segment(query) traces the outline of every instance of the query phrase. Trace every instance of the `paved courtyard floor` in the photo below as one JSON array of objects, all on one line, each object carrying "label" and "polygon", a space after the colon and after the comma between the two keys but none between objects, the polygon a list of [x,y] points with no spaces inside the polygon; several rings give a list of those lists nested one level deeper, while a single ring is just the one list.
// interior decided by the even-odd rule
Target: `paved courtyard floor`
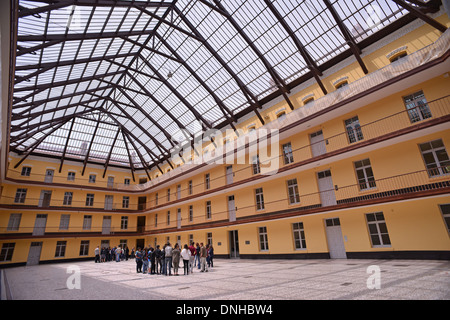
[{"label": "paved courtyard floor", "polygon": [[214,266],[204,273],[195,268],[193,274],[184,277],[182,266],[178,276],[151,275],[136,273],[136,263],[132,260],[127,261],[99,263],[89,262],[65,263],[3,269],[10,291],[9,299],[16,300],[207,300],[348,300],[450,300],[450,261],[400,260],[239,260],[215,259]]}]

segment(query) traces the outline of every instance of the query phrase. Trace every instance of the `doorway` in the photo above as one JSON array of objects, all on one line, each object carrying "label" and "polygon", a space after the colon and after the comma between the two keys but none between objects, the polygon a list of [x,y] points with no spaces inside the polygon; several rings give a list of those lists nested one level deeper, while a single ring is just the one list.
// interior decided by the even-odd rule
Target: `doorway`
[{"label": "doorway", "polygon": [[228,196],[228,206],[229,220],[230,222],[235,221],[236,221],[236,211],[234,195],[230,196]]},{"label": "doorway", "polygon": [[51,183],[53,182],[54,170],[50,169],[47,169],[46,172],[44,182],[47,183]]},{"label": "doorway", "polygon": [[318,187],[319,189],[321,202],[322,206],[326,206],[335,205],[337,204],[336,199],[334,187],[330,170],[326,170],[317,173],[318,183]]},{"label": "doorway", "polygon": [[140,233],[144,232],[145,231],[146,217],[147,216],[138,216],[137,219],[137,232]]},{"label": "doorway", "polygon": [[146,208],[146,196],[142,197],[138,197],[138,210],[145,210]]},{"label": "doorway", "polygon": [[46,190],[42,190],[41,193],[38,205],[40,207],[49,207],[51,199],[52,191]]},{"label": "doorway", "polygon": [[35,265],[39,264],[41,251],[42,249],[42,242],[31,242],[31,244],[27,261],[27,266]]},{"label": "doorway", "polygon": [[36,217],[34,229],[32,234],[33,236],[37,236],[44,235],[46,226],[47,218],[47,214],[37,214]]},{"label": "doorway", "polygon": [[233,231],[229,231],[230,249],[230,258],[239,258],[239,247],[238,230],[231,230]]},{"label": "doorway", "polygon": [[323,154],[326,153],[326,146],[322,130],[321,130],[314,133],[310,134],[310,139],[312,156],[315,157]]},{"label": "doorway", "polygon": [[327,240],[330,256],[330,258],[335,259],[345,259],[347,258],[343,239],[340,222],[339,218],[334,218],[330,219],[325,220]]},{"label": "doorway", "polygon": [[137,249],[137,248],[144,249],[145,245],[145,239],[136,239],[136,251]]},{"label": "doorway", "polygon": [[110,234],[111,230],[111,216],[103,216],[102,233],[103,234]]}]

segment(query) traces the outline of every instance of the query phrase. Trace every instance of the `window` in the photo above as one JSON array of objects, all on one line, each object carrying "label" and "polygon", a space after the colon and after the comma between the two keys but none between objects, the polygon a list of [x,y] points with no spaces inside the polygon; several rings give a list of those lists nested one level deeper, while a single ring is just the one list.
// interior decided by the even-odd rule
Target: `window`
[{"label": "window", "polygon": [[192,222],[193,222],[193,207],[191,204],[189,207],[189,221]]},{"label": "window", "polygon": [[284,159],[284,164],[289,164],[294,162],[292,148],[291,144],[290,142],[283,145],[282,146],[283,155]]},{"label": "window", "polygon": [[170,189],[167,189],[167,200],[169,203],[170,199]]},{"label": "window", "polygon": [[256,205],[256,209],[258,210],[262,210],[266,207],[264,207],[264,203],[263,188],[257,188],[256,190],[255,188]]},{"label": "window", "polygon": [[22,214],[20,213],[11,213],[10,216],[8,224],[7,231],[15,231],[19,230],[19,227],[21,219]]},{"label": "window", "polygon": [[66,244],[68,242],[64,241],[57,241],[56,249],[55,254],[55,258],[59,257],[63,257],[65,256]]},{"label": "window", "polygon": [[26,188],[18,188],[16,191],[16,193],[14,201],[16,203],[24,203],[26,198],[27,190]]},{"label": "window", "polygon": [[68,214],[62,214],[60,219],[60,223],[59,230],[68,230],[69,226],[70,219],[70,215]]},{"label": "window", "polygon": [[209,173],[205,175],[205,187],[207,190],[210,189],[210,175]]},{"label": "window", "polygon": [[411,123],[414,123],[432,117],[431,112],[424,95],[423,91],[420,91],[404,97],[403,98],[404,103],[410,119]]},{"label": "window", "polygon": [[89,177],[89,183],[95,183],[96,181],[96,175],[94,174],[90,174]]},{"label": "window", "polygon": [[211,201],[207,201],[206,204],[206,217],[207,219],[211,219],[212,218],[211,205]]},{"label": "window", "polygon": [[83,230],[91,230],[92,218],[92,216],[90,215],[84,215],[83,222]]},{"label": "window", "polygon": [[346,120],[345,121],[345,125],[349,143],[353,143],[364,139],[363,135],[359,121],[358,116],[356,116],[350,119]]},{"label": "window", "polygon": [[155,227],[157,227],[158,223],[158,214],[155,214]]},{"label": "window", "polygon": [[170,225],[170,211],[167,211],[167,225]]},{"label": "window", "polygon": [[299,192],[298,190],[297,179],[295,178],[287,181],[288,190],[289,200],[289,204],[295,204],[300,202]]},{"label": "window", "polygon": [[67,180],[70,181],[74,181],[75,179],[75,175],[76,173],[72,171],[69,171],[68,173]]},{"label": "window", "polygon": [[125,178],[124,181],[124,185],[130,185],[130,179],[129,178]]},{"label": "window", "polygon": [[368,225],[369,232],[372,244],[373,247],[386,246],[390,246],[391,244],[384,216],[382,212],[378,212],[376,213],[372,213],[366,214],[366,217]]},{"label": "window", "polygon": [[260,172],[260,166],[259,155],[257,155],[252,157],[252,168],[253,174],[259,174]]},{"label": "window", "polygon": [[88,256],[89,254],[89,240],[82,240],[80,246],[80,251],[79,255],[82,256]]},{"label": "window", "polygon": [[303,101],[303,104],[306,105],[314,101],[315,100],[314,97],[310,97],[312,98],[308,98]]},{"label": "window", "polygon": [[22,167],[21,176],[30,176],[31,172],[31,167],[24,167],[26,166]]},{"label": "window", "polygon": [[181,197],[181,185],[177,185],[177,194],[176,196],[178,201]]},{"label": "window", "polygon": [[293,223],[293,231],[294,243],[295,249],[306,249],[306,244],[304,231],[303,222],[298,222],[300,223]]},{"label": "window", "polygon": [[129,200],[130,200],[129,196],[123,196],[122,207],[123,208],[129,208]]},{"label": "window", "polygon": [[281,112],[277,114],[277,119],[285,119],[283,118],[287,115],[286,114],[285,112]]},{"label": "window", "polygon": [[212,237],[212,233],[207,233],[207,239],[206,243],[210,245],[212,245],[213,242]]},{"label": "window", "polygon": [[336,85],[335,86],[336,89],[339,89],[344,87],[348,85],[348,81],[345,80],[345,81],[340,82]]},{"label": "window", "polygon": [[260,250],[263,251],[268,251],[269,247],[268,248],[268,243],[267,228],[265,227],[259,227],[259,236]]},{"label": "window", "polygon": [[354,162],[354,164],[358,181],[358,185],[360,190],[370,189],[371,188],[375,188],[376,184],[371,166],[370,160],[369,159],[365,159],[363,160]]},{"label": "window", "polygon": [[0,254],[0,262],[11,261],[15,246],[15,243],[4,243],[3,242],[2,247]]},{"label": "window", "polygon": [[70,205],[72,204],[73,192],[65,192],[63,200],[63,205]]},{"label": "window", "polygon": [[86,206],[93,206],[94,202],[94,194],[87,194],[86,197]]},{"label": "window", "polygon": [[450,173],[450,161],[444,145],[442,139],[438,139],[425,143],[419,144],[419,145],[426,168],[430,177],[442,175]]},{"label": "window", "polygon": [[191,195],[193,194],[193,184],[191,179],[188,183],[188,194]]},{"label": "window", "polygon": [[394,62],[402,58],[407,56],[407,53],[404,51],[399,54],[395,55],[391,58],[389,59],[391,64],[393,62]]},{"label": "window", "polygon": [[155,196],[155,206],[159,205],[158,204],[158,193],[156,193]]},{"label": "window", "polygon": [[446,224],[447,230],[450,234],[450,204],[443,204],[439,206],[445,222]]},{"label": "window", "polygon": [[128,216],[121,216],[121,230],[127,230],[128,228]]},{"label": "window", "polygon": [[147,178],[140,178],[139,180],[139,184],[143,184],[147,183]]}]

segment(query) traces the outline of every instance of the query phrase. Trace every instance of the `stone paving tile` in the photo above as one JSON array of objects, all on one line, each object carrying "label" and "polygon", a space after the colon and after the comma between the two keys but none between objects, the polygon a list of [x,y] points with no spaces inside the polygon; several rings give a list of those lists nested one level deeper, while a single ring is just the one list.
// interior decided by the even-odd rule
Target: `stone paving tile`
[{"label": "stone paving tile", "polygon": [[[216,267],[212,268],[206,273],[202,273],[196,268],[193,274],[167,277],[160,275],[137,274],[135,261],[102,263],[84,262],[71,264],[67,263],[7,269],[6,273],[14,299],[149,299],[174,300],[303,300],[354,299],[377,300],[416,299],[425,300],[450,299],[450,262],[442,261],[374,260],[310,260],[306,261],[284,260],[230,260],[216,259]],[[79,267],[81,272],[82,290],[68,290],[65,283],[68,277],[67,268],[73,265]],[[372,264],[380,267],[381,289],[371,290],[366,287],[369,275],[366,268]]]}]

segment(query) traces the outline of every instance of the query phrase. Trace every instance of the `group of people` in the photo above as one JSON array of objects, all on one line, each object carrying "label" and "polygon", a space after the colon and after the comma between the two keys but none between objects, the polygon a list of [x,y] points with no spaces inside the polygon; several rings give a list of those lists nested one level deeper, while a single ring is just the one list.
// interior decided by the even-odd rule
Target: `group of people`
[{"label": "group of people", "polygon": [[95,250],[95,262],[97,263],[113,261],[119,262],[123,260],[128,260],[130,257],[130,252],[128,247],[124,246],[124,248],[122,248],[119,244],[119,246],[111,248],[112,247],[104,247],[100,249],[98,246]]},{"label": "group of people", "polygon": [[135,253],[136,267],[137,273],[159,274],[163,274],[167,276],[172,276],[172,266],[173,268],[173,274],[177,276],[179,275],[180,262],[183,261],[184,276],[192,273],[195,266],[202,272],[208,272],[208,268],[213,267],[213,262],[214,250],[212,246],[208,244],[205,246],[201,243],[197,243],[195,246],[193,241],[189,246],[185,244],[182,250],[177,242],[173,248],[170,243],[165,244],[162,249],[157,244],[156,248],[151,247],[142,249],[138,247]]},{"label": "group of people", "polygon": [[130,258],[134,258],[136,262],[136,273],[172,275],[172,267],[174,275],[179,275],[180,262],[183,261],[184,276],[193,272],[195,266],[202,272],[208,272],[209,268],[213,267],[214,250],[211,244],[196,243],[192,242],[189,246],[185,244],[182,250],[177,242],[173,248],[169,242],[161,249],[159,244],[155,248],[151,247],[139,248],[135,251],[134,248],[130,251],[127,246],[121,247],[120,245],[112,248],[98,247],[95,250],[95,263],[114,261],[119,262]]}]

